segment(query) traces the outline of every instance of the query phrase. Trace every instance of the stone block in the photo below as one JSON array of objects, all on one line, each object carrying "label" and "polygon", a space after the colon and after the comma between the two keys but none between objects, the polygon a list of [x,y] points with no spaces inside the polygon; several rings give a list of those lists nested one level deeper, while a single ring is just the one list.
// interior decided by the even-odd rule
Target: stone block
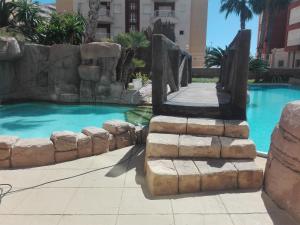
[{"label": "stone block", "polygon": [[149,132],[152,133],[162,133],[181,134],[186,134],[187,128],[187,118],[180,117],[162,116],[156,116],[152,118],[150,122]]},{"label": "stone block", "polygon": [[103,128],[113,135],[117,135],[122,134],[126,132],[131,130],[135,130],[135,126],[127,122],[119,120],[110,120],[112,121],[107,121],[103,124]]},{"label": "stone block", "polygon": [[17,59],[21,57],[22,55],[21,49],[19,45],[17,40],[13,37],[0,37],[0,61],[12,61]]},{"label": "stone block", "polygon": [[127,132],[117,135],[115,137],[117,149],[119,149],[127,147],[133,145],[131,134],[128,130]]},{"label": "stone block", "polygon": [[179,139],[179,157],[195,157],[216,158],[220,158],[221,145],[220,142],[219,137],[204,137],[185,135],[181,135]]},{"label": "stone block", "polygon": [[152,159],[147,162],[147,173],[146,177],[148,185],[150,192],[153,196],[172,195],[174,195],[178,193],[178,175],[175,168],[173,163],[172,160],[164,160]]},{"label": "stone block", "polygon": [[96,59],[100,57],[114,57],[119,58],[121,53],[121,46],[118,44],[106,42],[92,42],[94,43],[82,44],[80,47],[81,57],[83,60]]},{"label": "stone block", "polygon": [[78,158],[78,151],[76,150],[71,150],[73,151],[69,151],[61,152],[63,151],[55,152],[55,159],[56,163],[58,163],[74,160]]},{"label": "stone block", "polygon": [[108,152],[109,150],[109,132],[101,128],[93,127],[87,127],[89,128],[84,128],[81,132],[88,136],[89,136],[92,138],[93,148],[93,154],[96,155],[97,155]]},{"label": "stone block", "polygon": [[187,128],[187,134],[200,135],[201,135],[222,136],[224,133],[224,121],[222,120],[213,119],[199,118],[190,118],[188,119]]},{"label": "stone block", "polygon": [[298,100],[299,101],[290,102],[290,103],[286,105],[281,116],[280,123],[279,123],[282,128],[286,131],[293,135],[299,139],[300,139],[300,101]]},{"label": "stone block", "polygon": [[147,140],[146,149],[146,156],[149,157],[168,157],[177,158],[178,156],[178,147],[179,135],[173,134],[168,134],[150,133],[148,136]]},{"label": "stone block", "polygon": [[91,81],[98,82],[100,79],[100,70],[99,66],[85,65],[80,65],[78,68],[79,75],[81,79],[87,81]]},{"label": "stone block", "polygon": [[56,131],[58,132],[53,132],[50,139],[53,141],[55,148],[56,151],[67,151],[76,150],[77,148],[77,134],[73,132],[69,131]]},{"label": "stone block", "polygon": [[11,156],[11,163],[13,168],[26,167],[42,166],[52,164],[55,162],[54,157],[54,153],[55,149],[53,143],[48,139],[21,139],[16,142],[12,149]]},{"label": "stone block", "polygon": [[204,191],[213,191],[230,190],[235,189],[238,187],[237,180],[238,175],[237,170],[232,163],[222,160],[215,160],[201,161],[195,160],[194,162],[198,169],[201,175],[201,190]]},{"label": "stone block", "polygon": [[201,177],[199,172],[197,168],[192,160],[174,160],[173,162],[179,177],[178,181],[179,183],[179,193],[192,193],[199,192],[201,188]]},{"label": "stone block", "polygon": [[10,160],[8,159],[4,160],[0,160],[0,169],[5,169],[10,168]]},{"label": "stone block", "polygon": [[78,133],[77,136],[78,155],[79,159],[80,158],[91,156],[93,155],[92,145],[92,141],[91,137],[88,136],[82,133]]},{"label": "stone block", "polygon": [[221,150],[221,157],[224,158],[243,159],[255,159],[256,157],[256,148],[255,144],[252,140],[246,139],[239,139],[223,137],[220,137],[222,147]]},{"label": "stone block", "polygon": [[224,136],[229,137],[237,138],[241,138],[245,139],[249,138],[249,126],[247,122],[246,121],[232,120],[224,120],[225,128]]},{"label": "stone block", "polygon": [[0,149],[11,149],[13,145],[17,142],[19,138],[15,136],[6,136],[0,135]]},{"label": "stone block", "polygon": [[0,160],[5,160],[10,158],[10,149],[0,149]]},{"label": "stone block", "polygon": [[109,151],[113,151],[117,149],[117,145],[115,136],[111,134],[109,136]]},{"label": "stone block", "polygon": [[238,172],[238,188],[243,189],[259,189],[262,187],[263,179],[263,170],[257,167],[257,166],[254,161],[232,161],[233,165],[234,165]]}]

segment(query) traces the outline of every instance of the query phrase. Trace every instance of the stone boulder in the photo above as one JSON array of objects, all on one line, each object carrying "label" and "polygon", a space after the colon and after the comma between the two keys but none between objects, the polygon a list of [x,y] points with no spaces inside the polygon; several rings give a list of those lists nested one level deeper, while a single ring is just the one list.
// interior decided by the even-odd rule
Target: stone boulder
[{"label": "stone boulder", "polygon": [[132,130],[130,129],[135,129],[134,125],[131,124],[127,122],[119,120],[110,120],[112,121],[107,121],[103,124],[103,128],[109,132],[110,133],[114,135],[118,135],[126,132]]},{"label": "stone boulder", "polygon": [[64,94],[68,93],[77,94],[79,93],[80,81],[78,70],[78,66],[80,65],[80,51],[79,46],[62,44],[57,45],[53,45],[50,47],[49,60],[49,88],[56,99],[60,94]]},{"label": "stone boulder", "polygon": [[56,151],[69,151],[76,150],[77,148],[77,134],[73,132],[69,131],[57,131],[59,132],[55,132],[52,134],[50,139],[53,141]]},{"label": "stone boulder", "polygon": [[30,99],[45,100],[50,100],[51,92],[52,88],[48,88],[49,83],[48,76],[49,66],[48,62],[50,50],[50,46],[38,45],[39,44],[26,43],[24,46],[24,50],[22,58],[14,63],[14,67],[16,75],[15,80],[11,89],[13,92],[17,92],[17,99],[24,98]]},{"label": "stone boulder", "polygon": [[121,53],[121,46],[118,44],[106,42],[94,42],[92,43],[84,44],[80,46],[80,51],[82,60],[86,60],[97,59],[101,57],[114,57],[119,58]]},{"label": "stone boulder", "polygon": [[93,146],[93,154],[96,155],[97,155],[108,152],[109,150],[109,132],[101,128],[93,127],[87,127],[82,130],[82,133],[90,137],[91,137]]},{"label": "stone boulder", "polygon": [[10,160],[11,150],[15,143],[17,142],[18,138],[19,137],[11,136],[0,136],[0,168],[9,168],[10,166]]},{"label": "stone boulder", "polygon": [[55,162],[54,157],[54,153],[55,151],[53,143],[48,139],[21,139],[16,142],[12,149],[11,158],[11,163],[13,168],[43,166],[47,165],[52,164]]},{"label": "stone boulder", "polygon": [[91,156],[93,155],[92,147],[92,141],[91,137],[88,136],[82,133],[78,133],[77,136],[78,154],[78,156],[79,158]]},{"label": "stone boulder", "polygon": [[13,61],[21,57],[22,55],[21,49],[19,44],[17,40],[13,37],[0,37],[0,61]]},{"label": "stone boulder", "polygon": [[300,222],[300,145],[300,101],[296,101],[288,104],[283,111],[280,121],[279,126],[275,127],[272,138],[269,155],[265,171],[265,189],[268,194],[279,206],[287,211]]},{"label": "stone boulder", "polygon": [[118,120],[111,120],[113,121],[108,121],[103,124],[103,128],[113,135],[116,143],[116,148],[118,149],[130,146],[136,143],[136,138],[137,140],[136,133],[136,127],[132,124],[124,121]]},{"label": "stone boulder", "polygon": [[299,139],[300,139],[300,101],[296,101],[289,103],[285,108],[282,114],[280,121],[280,127],[292,134]]}]

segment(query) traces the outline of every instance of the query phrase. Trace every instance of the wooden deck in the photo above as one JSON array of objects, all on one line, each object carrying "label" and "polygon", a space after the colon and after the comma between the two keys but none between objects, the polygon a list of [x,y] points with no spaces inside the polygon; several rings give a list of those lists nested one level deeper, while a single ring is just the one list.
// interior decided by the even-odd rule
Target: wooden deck
[{"label": "wooden deck", "polygon": [[168,95],[167,100],[163,105],[165,115],[166,114],[171,115],[190,116],[201,117],[224,118],[228,117],[228,109],[230,105],[230,95],[226,93],[222,92],[218,92],[215,83],[190,83],[187,87],[183,87],[178,91],[172,93]]}]

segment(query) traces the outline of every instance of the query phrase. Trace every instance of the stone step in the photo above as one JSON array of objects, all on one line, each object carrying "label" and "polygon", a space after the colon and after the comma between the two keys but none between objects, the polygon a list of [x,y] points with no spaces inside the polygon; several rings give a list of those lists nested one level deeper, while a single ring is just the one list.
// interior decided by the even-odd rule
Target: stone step
[{"label": "stone step", "polygon": [[147,184],[151,194],[155,196],[172,195],[188,193],[194,193],[204,191],[218,191],[242,189],[255,190],[262,188],[263,178],[263,170],[257,166],[253,160],[244,161],[246,160],[203,160],[197,159],[193,160],[189,159],[165,159],[149,158],[146,164],[146,176]]},{"label": "stone step", "polygon": [[152,133],[158,133],[181,134],[199,135],[206,136],[222,136],[236,138],[240,138],[247,139],[249,136],[249,126],[246,121],[228,120],[223,120],[203,118],[188,118],[182,117],[160,116],[156,116],[151,119],[150,123],[149,132]]},{"label": "stone step", "polygon": [[150,133],[147,138],[146,157],[166,158],[176,158],[180,157],[185,158],[215,158],[238,159],[254,159],[256,156],[256,148],[254,142],[248,139],[242,139],[222,137],[212,136],[211,137],[205,136],[182,135],[174,134],[154,133]]}]

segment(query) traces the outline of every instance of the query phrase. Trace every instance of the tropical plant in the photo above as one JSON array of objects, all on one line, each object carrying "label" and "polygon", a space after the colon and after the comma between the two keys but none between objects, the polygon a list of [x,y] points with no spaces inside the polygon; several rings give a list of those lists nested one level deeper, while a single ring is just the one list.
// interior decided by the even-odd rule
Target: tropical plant
[{"label": "tropical plant", "polygon": [[85,29],[85,20],[81,15],[77,14],[69,13],[65,13],[61,14],[53,13],[49,21],[44,22],[40,23],[37,29],[37,42],[41,44],[49,45],[56,44],[61,44],[65,43],[77,45],[82,43],[83,38]]},{"label": "tropical plant", "polygon": [[225,54],[227,47],[225,47],[225,49],[220,48],[222,47],[209,47],[207,48],[206,49],[205,61],[205,65],[207,68],[216,67],[220,67],[222,62],[222,60]]},{"label": "tropical plant", "polygon": [[246,26],[246,21],[252,20],[253,14],[259,14],[264,10],[265,4],[265,0],[221,0],[221,5],[220,12],[226,12],[225,18],[226,17],[227,18],[230,14],[234,13],[240,17],[240,28],[245,30]]},{"label": "tropical plant", "polygon": [[[262,50],[264,46],[264,44],[266,44],[266,48],[267,60],[271,51],[270,46],[270,42],[273,30],[274,22],[274,17],[278,11],[287,7],[292,0],[263,0],[264,4],[263,6],[264,8],[262,15],[260,37],[257,52],[258,50],[258,58],[262,58]],[[268,24],[268,29],[266,33],[266,30]]]},{"label": "tropical plant", "polygon": [[40,16],[41,11],[37,3],[32,3],[31,1],[27,0],[18,0],[13,3],[15,7],[13,14],[14,22],[16,26],[20,28],[24,35],[31,39],[35,39],[33,37],[36,32],[35,31],[36,29],[42,21],[42,19],[41,14]]},{"label": "tropical plant", "polygon": [[252,72],[256,74],[260,74],[264,73],[268,71],[268,62],[264,60],[257,58],[250,57],[249,64],[249,71]]},{"label": "tropical plant", "polygon": [[11,16],[12,16],[12,13],[15,8],[14,1],[6,2],[6,0],[0,0],[0,27],[4,27],[9,25]]},{"label": "tropical plant", "polygon": [[117,68],[117,79],[123,83],[124,83],[127,88],[127,86],[129,82],[130,76],[129,77],[130,69],[133,73],[134,69],[134,63],[133,65],[132,60],[136,58],[137,50],[140,48],[146,48],[149,46],[149,42],[143,32],[131,32],[129,33],[121,33],[114,37],[113,41],[116,43],[120,44],[122,48],[121,55]]}]

